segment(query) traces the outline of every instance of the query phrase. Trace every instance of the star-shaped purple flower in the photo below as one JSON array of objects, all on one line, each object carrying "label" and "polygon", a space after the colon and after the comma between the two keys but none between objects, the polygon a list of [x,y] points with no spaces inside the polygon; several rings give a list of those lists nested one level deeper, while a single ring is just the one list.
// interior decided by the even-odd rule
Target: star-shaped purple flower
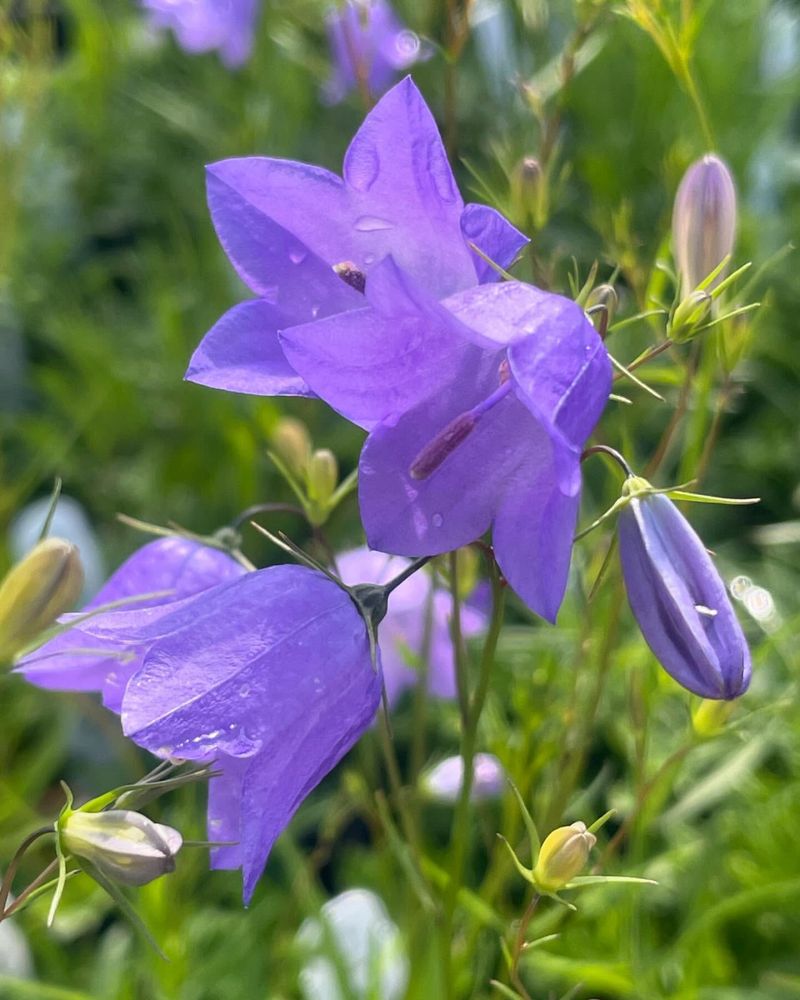
[{"label": "star-shaped purple flower", "polygon": [[603,343],[577,303],[519,282],[472,287],[437,302],[389,258],[373,268],[365,291],[365,308],[280,332],[287,359],[318,395],[356,424],[372,428],[361,455],[359,477],[360,509],[370,547],[412,557],[451,551],[478,538],[492,525],[495,554],[505,576],[527,604],[546,619],[554,620],[565,591],[580,493],[580,454],[605,405],[611,387],[611,367]]},{"label": "star-shaped purple flower", "polygon": [[230,68],[237,68],[246,62],[251,53],[256,18],[260,0],[139,0],[149,14],[151,24],[156,28],[172,30],[181,48],[190,53],[199,53],[217,49],[224,64]]},{"label": "star-shaped purple flower", "polygon": [[363,287],[369,284],[373,267],[388,255],[435,299],[496,279],[496,272],[468,246],[471,242],[497,263],[507,267],[527,240],[491,207],[463,204],[432,115],[410,77],[390,90],[367,116],[345,154],[342,178],[324,169],[296,162],[262,157],[228,159],[208,167],[208,202],[219,239],[241,278],[258,297],[235,306],[208,332],[191,359],[186,379],[217,388],[261,395],[309,395],[310,388],[287,360],[277,337],[278,329],[364,308]]},{"label": "star-shaped purple flower", "polygon": [[381,94],[390,84],[398,72],[405,70],[430,54],[417,35],[402,24],[387,0],[347,0],[343,5],[331,8],[326,17],[326,28],[333,60],[332,73],[323,90],[324,98],[332,103],[340,102],[346,95],[360,86],[373,96]]},{"label": "star-shaped purple flower", "polygon": [[[432,579],[427,572],[416,572],[393,591],[386,616],[380,624],[379,635],[384,682],[390,706],[394,706],[404,691],[416,684],[426,641],[426,620],[430,614],[428,646],[428,690],[437,698],[451,699],[456,696],[455,664],[450,627],[452,611],[452,596],[444,590],[432,587]],[[407,560],[360,547],[337,556],[337,568],[345,584],[371,583],[384,584],[405,570],[409,564]],[[464,637],[476,636],[485,630],[487,621],[485,612],[470,602],[461,607],[461,626]]]},{"label": "star-shaped purple flower", "polygon": [[110,578],[94,598],[76,615],[66,616],[67,621],[79,618],[87,612],[117,601],[127,601],[118,610],[91,617],[39,647],[22,660],[18,669],[32,683],[47,689],[67,691],[99,691],[107,708],[119,713],[126,684],[141,665],[144,649],[131,644],[122,649],[114,631],[107,635],[102,623],[111,620],[118,631],[124,630],[125,621],[138,622],[143,608],[154,618],[176,604],[222,583],[238,579],[246,572],[237,562],[223,552],[182,537],[168,537],[150,542],[133,554]]}]

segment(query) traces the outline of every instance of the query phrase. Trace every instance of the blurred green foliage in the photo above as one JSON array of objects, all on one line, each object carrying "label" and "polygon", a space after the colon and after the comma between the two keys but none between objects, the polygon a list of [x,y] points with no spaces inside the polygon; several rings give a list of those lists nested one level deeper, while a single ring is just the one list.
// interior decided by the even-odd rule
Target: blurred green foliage
[{"label": "blurred green foliage", "polygon": [[[252,503],[291,498],[265,456],[270,431],[281,414],[299,415],[348,472],[355,464],[361,437],[318,403],[234,397],[180,381],[198,338],[226,308],[246,295],[217,243],[204,203],[203,164],[223,157],[261,153],[320,163],[335,170],[363,111],[357,101],[326,109],[317,96],[326,65],[320,0],[265,0],[253,59],[241,72],[227,72],[213,55],[192,57],[147,32],[135,0],[0,1],[0,526],[58,475],[88,510],[114,565],[142,541],[115,513],[211,532]],[[657,889],[597,888],[580,895],[578,913],[541,905],[528,935],[560,937],[523,955],[522,974],[531,996],[701,1000],[779,1000],[800,996],[800,710],[797,697],[800,492],[796,259],[788,253],[754,282],[763,306],[751,323],[751,351],[728,384],[693,393],[656,485],[667,485],[697,467],[720,397],[720,436],[701,486],[710,493],[764,498],[755,508],[693,508],[690,514],[728,576],[745,573],[771,593],[776,615],[762,624],[741,608],[756,655],[754,684],[723,734],[702,744],[691,740],[690,698],[659,671],[631,623],[614,570],[591,605],[577,584],[554,631],[513,604],[482,725],[479,747],[499,755],[545,829],[613,807],[632,819],[629,836],[605,869],[657,878]],[[742,217],[736,260],[762,264],[794,238],[800,219],[800,6],[781,0],[610,2],[594,0],[475,0],[468,19],[460,0],[397,2],[409,24],[444,47],[453,39],[447,11],[463,12],[463,48],[454,62],[439,50],[413,73],[456,148],[455,167],[464,193],[496,204],[530,229],[530,217],[512,197],[511,175],[521,155],[543,159],[549,186],[544,223],[518,273],[566,292],[573,269],[584,279],[596,259],[604,280],[619,266],[620,317],[645,309],[657,259],[667,259],[671,200],[683,169],[709,146],[687,82],[666,57],[659,26],[672,25],[719,151],[737,176]],[[63,1000],[212,1000],[298,997],[296,929],[328,895],[359,884],[376,890],[401,929],[412,961],[410,1000],[440,997],[435,919],[408,873],[408,859],[382,824],[375,793],[387,785],[371,732],[303,808],[274,853],[250,911],[242,911],[236,875],[207,872],[203,852],[184,852],[176,875],[142,889],[136,903],[171,962],[153,955],[85,879],[71,883],[53,932],[44,932],[45,903],[37,903],[19,919],[33,950],[36,981],[0,977],[0,997]],[[60,777],[84,797],[143,773],[146,763],[91,697],[38,692],[12,676],[0,676],[0,859],[60,807]],[[501,996],[487,982],[507,978],[499,944],[524,909],[523,890],[494,834],[522,845],[521,819],[511,794],[474,817],[467,886],[477,895],[461,900],[454,948],[463,997]],[[680,399],[679,376],[691,348],[646,373],[666,405],[621,382],[636,414],[613,402],[601,432],[643,470]],[[435,758],[458,748],[455,707],[435,704],[427,710],[426,747]],[[431,872],[447,867],[449,809],[421,807]],[[202,837],[202,791],[188,791],[161,804],[163,820]],[[628,361],[657,339],[658,319],[632,324],[608,341],[616,356]],[[602,462],[587,466],[586,522],[611,502],[617,483]],[[361,542],[353,498],[335,516],[330,532],[337,545]],[[593,580],[610,536],[576,550],[577,580]],[[396,744],[409,781],[413,714],[408,702],[395,718]],[[253,536],[246,548],[257,563],[276,558]],[[303,542],[303,525],[284,515],[274,522]],[[777,541],[756,529],[788,521]],[[447,73],[455,74],[455,103],[445,101]],[[599,857],[619,823],[598,844]],[[713,335],[702,350],[713,361]]]}]

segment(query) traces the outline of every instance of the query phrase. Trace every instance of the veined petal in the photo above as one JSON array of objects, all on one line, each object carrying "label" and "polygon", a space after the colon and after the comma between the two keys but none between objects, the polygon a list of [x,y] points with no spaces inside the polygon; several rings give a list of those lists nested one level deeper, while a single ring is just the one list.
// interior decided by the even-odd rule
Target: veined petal
[{"label": "veined petal", "polygon": [[721,579],[699,538],[671,501],[662,494],[632,500],[621,512],[619,518],[620,555],[629,603],[650,648],[668,672],[687,689],[706,698],[729,699],[741,695],[749,685],[751,666],[750,654],[742,631]]},{"label": "veined petal", "polygon": [[210,842],[229,842],[224,846],[212,848],[210,854],[210,867],[214,870],[233,870],[242,867],[241,825],[242,788],[246,771],[252,765],[254,758],[237,758],[222,754],[214,760],[213,769],[222,773],[210,779],[208,784],[207,833]]},{"label": "veined petal", "polygon": [[[580,497],[579,457],[568,446],[553,440],[540,430],[537,446],[531,447],[505,494],[494,521],[493,544],[496,557],[503,574],[516,592],[535,613],[554,623],[566,589]],[[573,489],[564,493],[563,486],[565,479],[573,483]],[[575,465],[572,476],[565,475],[565,465]]]},{"label": "veined petal", "polygon": [[[461,217],[461,228],[466,240],[474,244],[496,264],[505,269],[512,264],[521,249],[529,243],[529,239],[493,208],[480,204],[466,204]],[[496,282],[501,278],[498,272],[478,254],[474,254],[474,262],[479,280],[482,284]]]},{"label": "veined petal", "polygon": [[287,360],[279,343],[277,330],[287,324],[287,317],[279,308],[260,298],[236,305],[224,315],[205,336],[194,353],[184,377],[189,381],[224,390],[259,395],[313,395],[304,381],[294,370]]},{"label": "veined petal", "polygon": [[473,358],[479,364],[480,353],[461,331],[458,323],[438,303],[422,292],[391,258],[387,258],[370,271],[365,294],[370,307],[280,331],[280,340],[289,363],[321,398],[353,422],[366,427],[404,411],[429,395],[438,392],[443,381]]}]

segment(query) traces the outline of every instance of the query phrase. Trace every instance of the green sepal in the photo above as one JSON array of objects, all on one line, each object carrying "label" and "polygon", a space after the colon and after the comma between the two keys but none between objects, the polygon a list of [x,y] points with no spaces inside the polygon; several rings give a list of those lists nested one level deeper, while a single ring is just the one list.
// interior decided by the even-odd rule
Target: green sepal
[{"label": "green sepal", "polygon": [[539,853],[541,844],[541,839],[534,820],[523,799],[522,796],[514,782],[509,779],[507,780],[515,795],[521,811],[526,829],[529,839],[531,851],[531,860],[534,866]]},{"label": "green sepal", "polygon": [[62,488],[62,482],[61,478],[57,476],[54,482],[54,487],[51,496],[45,520],[38,538],[38,543],[44,540],[48,537],[60,497]]},{"label": "green sepal", "polygon": [[604,826],[613,816],[616,812],[616,810],[612,808],[605,813],[596,820],[587,828],[587,832],[594,834]]},{"label": "green sepal", "polygon": [[729,498],[699,494],[683,490],[680,487],[672,489],[668,489],[652,492],[659,492],[664,493],[672,500],[710,504],[731,505],[751,505],[761,502],[761,498]]},{"label": "green sepal", "polygon": [[496,837],[503,843],[511,857],[515,867],[521,876],[532,885],[535,885],[533,875],[533,871],[522,864],[508,841],[503,835],[498,833]]},{"label": "green sepal", "polygon": [[650,879],[627,876],[615,876],[590,875],[586,876],[576,876],[563,888],[568,889],[576,889],[584,887],[609,883],[641,884],[654,885],[659,884],[655,881]]},{"label": "green sepal", "polygon": [[147,926],[130,902],[118,886],[106,877],[97,867],[87,860],[75,858],[82,870],[94,880],[111,897],[134,927],[163,960],[168,960]]}]

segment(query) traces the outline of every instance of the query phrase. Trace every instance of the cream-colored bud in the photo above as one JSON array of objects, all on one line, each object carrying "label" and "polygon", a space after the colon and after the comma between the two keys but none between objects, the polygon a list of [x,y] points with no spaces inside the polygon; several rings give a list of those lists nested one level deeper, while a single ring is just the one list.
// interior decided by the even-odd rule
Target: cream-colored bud
[{"label": "cream-colored bud", "polygon": [[276,426],[271,438],[273,450],[293,474],[299,477],[304,477],[311,455],[312,444],[310,436],[306,427],[301,421],[291,417],[285,417],[280,420]]},{"label": "cream-colored bud", "polygon": [[77,548],[63,539],[49,538],[39,543],[18,563],[12,568],[0,584],[0,661],[10,658],[55,622],[57,617],[74,606],[83,588],[84,576]]},{"label": "cream-colored bud", "polygon": [[110,880],[131,886],[141,886],[175,869],[174,857],[182,846],[182,835],[171,827],[155,823],[136,811],[115,809],[97,813],[78,811],[70,812],[60,825],[61,844],[64,852],[89,861]]},{"label": "cream-colored bud", "polygon": [[578,821],[568,826],[560,827],[550,833],[543,842],[533,872],[533,880],[540,889],[549,892],[554,892],[568,883],[584,868],[590,851],[596,842],[595,836],[589,832],[583,822]]}]

